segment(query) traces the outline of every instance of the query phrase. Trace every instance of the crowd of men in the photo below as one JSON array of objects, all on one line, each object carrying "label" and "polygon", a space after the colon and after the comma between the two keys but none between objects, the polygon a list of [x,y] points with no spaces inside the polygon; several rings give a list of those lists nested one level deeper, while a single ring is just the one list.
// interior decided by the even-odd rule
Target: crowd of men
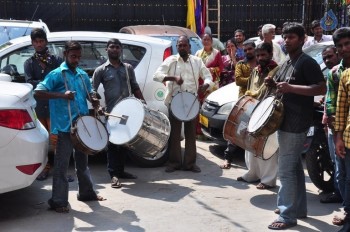
[{"label": "crowd of men", "polygon": [[[261,180],[258,189],[276,188],[276,180],[279,176],[280,182],[275,213],[279,214],[277,219],[267,226],[273,230],[283,230],[297,225],[297,219],[307,217],[306,187],[301,155],[306,135],[312,121],[314,95],[326,95],[324,121],[328,128],[329,141],[336,168],[335,192],[323,202],[344,202],[344,215],[335,216],[332,224],[343,225],[342,231],[350,231],[350,145],[350,127],[348,121],[350,106],[349,70],[350,60],[350,28],[341,28],[336,30],[331,37],[323,35],[319,22],[313,21],[312,28],[315,37],[306,39],[305,29],[301,24],[290,22],[283,25],[281,41],[273,42],[276,27],[271,24],[261,26],[261,41],[246,41],[243,29],[237,29],[230,43],[235,46],[234,57],[227,57],[234,60],[234,78],[240,89],[239,96],[248,95],[262,101],[267,90],[281,97],[284,108],[284,115],[281,125],[277,131],[279,150],[273,159],[267,161],[259,160],[252,152],[246,152],[247,173],[236,180],[250,182]],[[50,208],[60,213],[69,212],[67,171],[71,154],[73,153],[79,189],[77,199],[81,201],[101,201],[105,199],[95,193],[88,165],[88,156],[79,150],[75,150],[70,136],[72,121],[81,115],[88,115],[87,99],[91,102],[95,109],[99,110],[99,101],[96,92],[100,84],[104,85],[108,113],[121,100],[133,94],[137,98],[144,101],[132,66],[119,60],[123,45],[117,38],[111,38],[106,45],[108,60],[94,71],[92,85],[87,74],[78,67],[81,56],[82,48],[78,41],[67,41],[64,53],[64,60],[51,54],[47,48],[47,40],[45,32],[40,29],[34,29],[31,34],[32,42],[36,53],[25,63],[26,80],[34,85],[34,96],[41,102],[36,109],[40,119],[51,133],[57,136],[57,143],[55,148],[52,197],[48,201]],[[153,77],[155,81],[163,82],[167,88],[165,103],[168,107],[175,92],[186,86],[186,90],[194,94],[203,93],[214,86],[213,72],[217,73],[217,69],[207,67],[203,61],[209,55],[211,50],[201,53],[203,57],[191,55],[189,39],[185,36],[180,36],[177,42],[178,53],[167,58],[156,71]],[[196,163],[196,133],[197,117],[184,123],[173,115],[169,108],[169,117],[172,129],[169,140],[170,152],[166,172],[182,170],[198,173],[202,171]],[[124,171],[124,163],[125,147],[108,144],[108,170],[111,180],[111,188],[121,188],[120,178],[138,178]],[[322,54],[327,67],[331,69],[327,77],[327,83],[316,61],[303,52],[303,48],[312,44],[328,40],[332,38],[335,46],[327,47]],[[233,143],[228,145],[225,155],[225,163],[220,168],[229,168]],[[180,139],[182,123],[185,130],[185,153],[182,157]],[[211,35],[205,39],[211,44],[212,40]]]}]

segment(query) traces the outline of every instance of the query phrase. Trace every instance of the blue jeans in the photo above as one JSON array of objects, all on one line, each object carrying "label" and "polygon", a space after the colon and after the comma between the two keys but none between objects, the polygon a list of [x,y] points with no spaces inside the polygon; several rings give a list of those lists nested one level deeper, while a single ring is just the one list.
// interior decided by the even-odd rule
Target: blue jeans
[{"label": "blue jeans", "polygon": [[[67,172],[69,165],[70,158],[73,151],[73,145],[70,137],[70,133],[60,132],[59,131],[55,156],[54,161],[53,181],[52,190],[52,197],[49,201],[49,205],[53,208],[64,207],[68,207],[68,197],[69,185],[67,179]],[[82,153],[81,151],[75,150],[74,155],[75,167],[75,171],[77,176],[78,182],[78,199],[91,199],[96,198],[96,194],[93,188],[93,184],[88,166],[88,155]]]},{"label": "blue jeans", "polygon": [[328,129],[328,143],[330,155],[335,167],[334,174],[334,180],[335,194],[341,197],[343,197],[344,193],[345,181],[345,160],[336,155],[335,151],[335,147],[333,133],[331,129]]},{"label": "blue jeans", "polygon": [[303,150],[303,145],[306,138],[306,132],[300,133],[291,133],[278,130],[279,156],[278,172],[280,179],[281,186],[280,186],[277,198],[277,204],[280,211],[279,221],[289,224],[293,224],[297,222],[297,217],[305,217],[307,213],[306,188],[305,181],[305,177],[302,162],[301,154]]}]

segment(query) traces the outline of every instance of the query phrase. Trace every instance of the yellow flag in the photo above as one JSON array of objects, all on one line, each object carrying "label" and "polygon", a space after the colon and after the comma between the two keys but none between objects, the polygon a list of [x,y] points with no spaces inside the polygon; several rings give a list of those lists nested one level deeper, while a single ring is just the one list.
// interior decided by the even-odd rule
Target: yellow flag
[{"label": "yellow flag", "polygon": [[195,13],[195,0],[187,0],[187,7],[188,5],[187,14],[187,20],[186,27],[192,31],[196,33],[197,32],[196,30]]}]

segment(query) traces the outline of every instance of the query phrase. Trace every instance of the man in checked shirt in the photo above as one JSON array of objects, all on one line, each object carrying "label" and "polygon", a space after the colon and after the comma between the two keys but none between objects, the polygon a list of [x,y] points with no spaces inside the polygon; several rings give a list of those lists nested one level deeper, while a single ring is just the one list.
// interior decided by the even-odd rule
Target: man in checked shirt
[{"label": "man in checked shirt", "polygon": [[[350,123],[349,119],[350,101],[350,69],[345,70],[340,77],[339,85],[337,103],[335,121],[334,129],[335,131],[335,139],[336,151],[337,155],[343,159],[346,173],[343,195],[343,202],[345,214],[344,223],[344,227],[339,231],[346,232],[350,231]],[[333,38],[338,52],[341,51],[341,54],[344,61],[348,62],[350,59],[350,28],[340,28],[334,32]]]}]

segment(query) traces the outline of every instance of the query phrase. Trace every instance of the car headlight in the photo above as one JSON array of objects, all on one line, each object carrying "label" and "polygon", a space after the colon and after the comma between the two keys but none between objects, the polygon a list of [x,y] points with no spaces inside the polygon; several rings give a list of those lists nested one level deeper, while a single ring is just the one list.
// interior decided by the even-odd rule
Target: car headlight
[{"label": "car headlight", "polygon": [[231,102],[227,103],[220,107],[220,108],[217,113],[217,114],[228,115],[229,115],[231,111],[234,106],[234,103],[236,102]]}]

